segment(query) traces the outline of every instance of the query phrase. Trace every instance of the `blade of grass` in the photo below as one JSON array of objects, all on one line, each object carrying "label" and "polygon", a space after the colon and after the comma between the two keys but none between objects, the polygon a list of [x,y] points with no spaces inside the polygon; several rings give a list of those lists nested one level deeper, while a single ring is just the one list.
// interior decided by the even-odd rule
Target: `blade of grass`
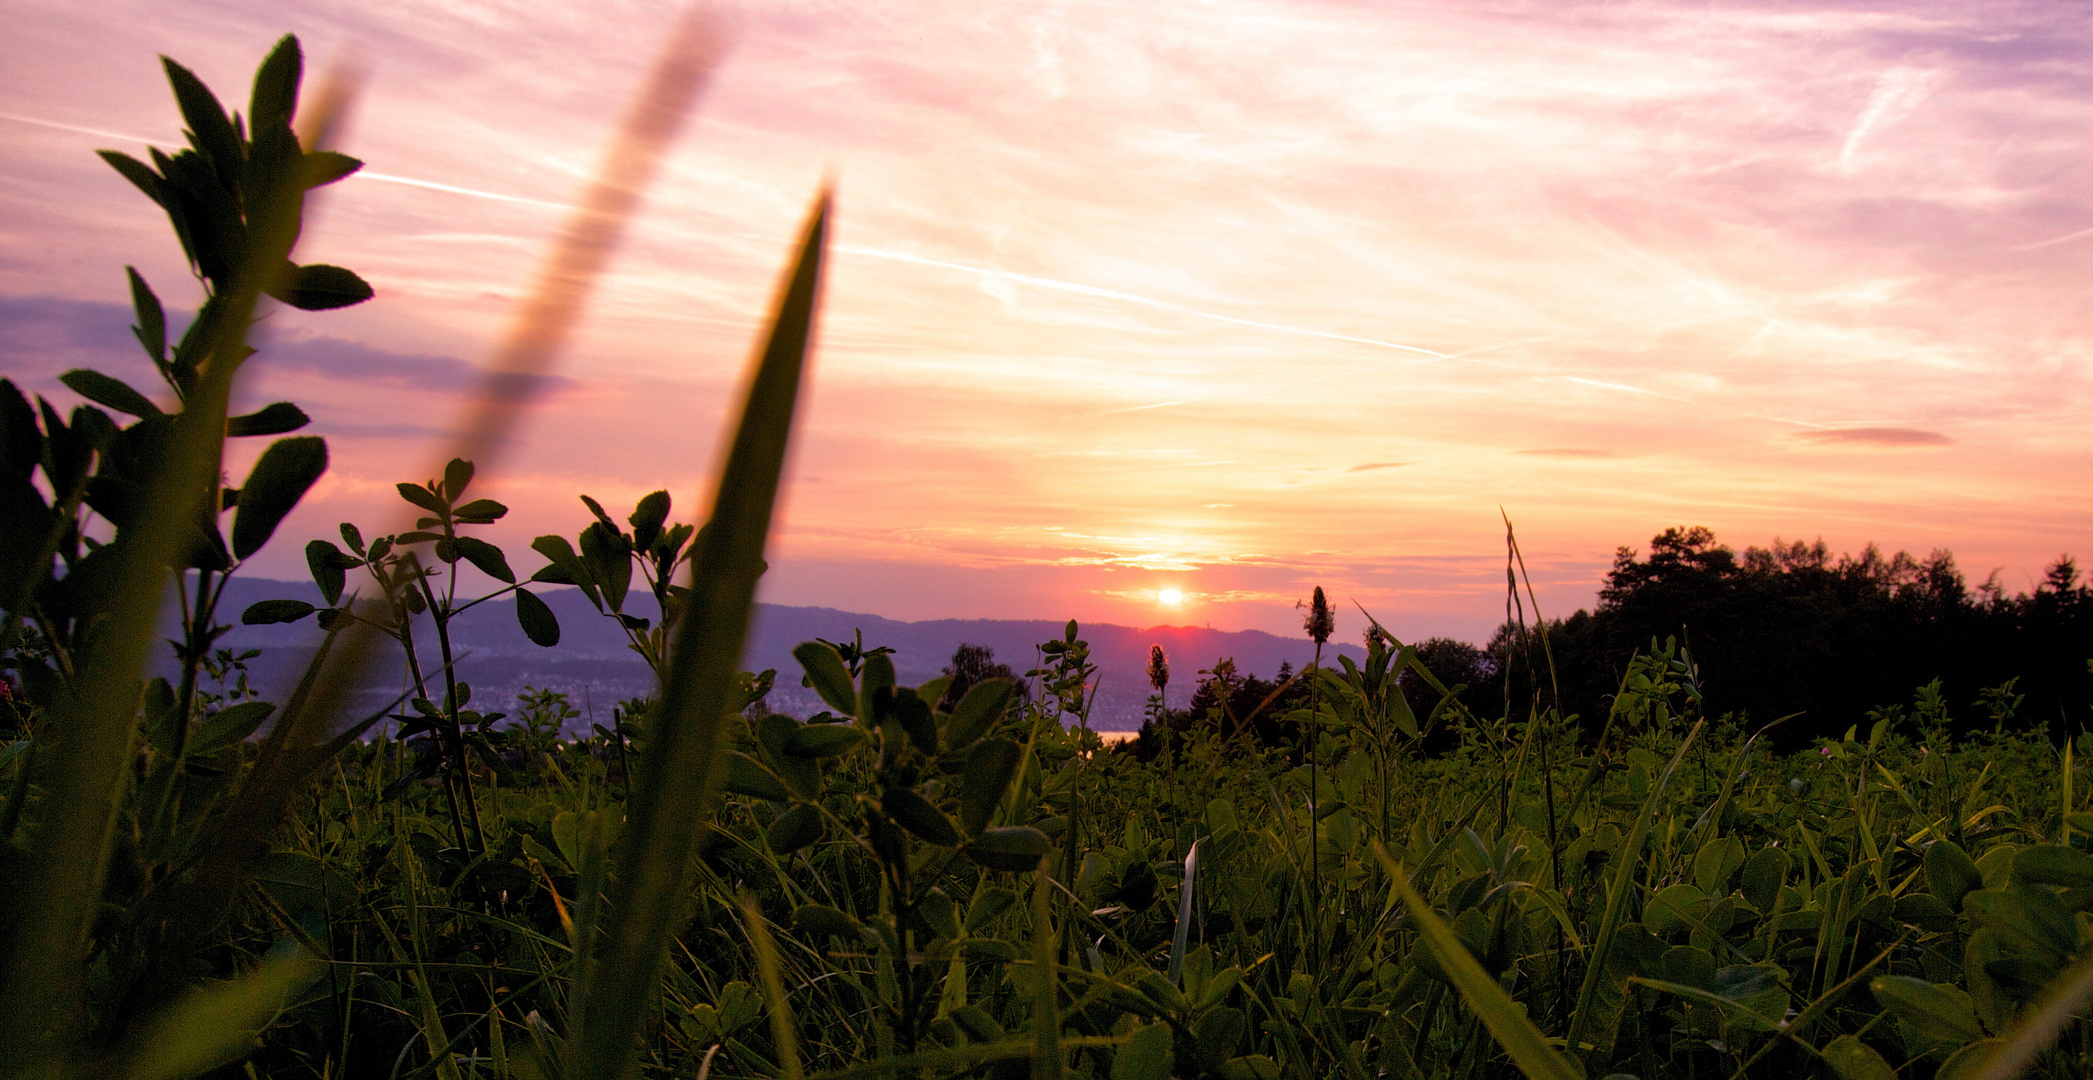
[{"label": "blade of grass", "polygon": [[1371,849],[1391,878],[1439,964],[1490,1033],[1529,1080],[1581,1080],[1580,1074],[1556,1051],[1515,1002],[1479,964],[1451,928],[1430,907],[1409,882],[1409,876],[1376,839]]},{"label": "blade of grass", "polygon": [[637,1049],[637,1035],[689,892],[692,857],[722,786],[724,768],[720,752],[738,691],[736,678],[776,499],[813,325],[830,203],[826,189],[819,195],[779,303],[717,491],[714,509],[692,569],[688,612],[680,630],[661,704],[649,715],[647,753],[641,758],[607,908],[616,925],[607,957],[591,974],[586,1022],[576,1038],[580,1074],[614,1079],[631,1074]]},{"label": "blade of grass", "polygon": [[2079,1016],[2093,999],[2093,955],[2080,961],[2051,983],[2037,1006],[2025,1013],[2019,1022],[2003,1036],[1999,1047],[1991,1052],[1974,1080],[2009,1080],[2020,1075],[2032,1065],[2037,1055],[2051,1046],[2066,1026]]},{"label": "blade of grass", "polygon": [[1181,973],[1188,942],[1188,934],[1194,903],[1195,878],[1199,851],[1204,839],[1194,841],[1187,853],[1184,861],[1179,910],[1173,935],[1166,976],[1172,984],[1181,986]]},{"label": "blade of grass", "polygon": [[238,1060],[255,1049],[255,1037],[282,1009],[288,996],[315,971],[315,963],[301,955],[267,961],[255,970],[233,980],[192,991],[152,1026],[139,1042],[124,1076],[128,1080],[181,1080]]},{"label": "blade of grass", "polygon": [[1065,1074],[1060,1038],[1060,1021],[1058,1005],[1058,983],[1055,960],[1057,936],[1052,929],[1050,879],[1045,859],[1035,873],[1033,905],[1033,959],[1038,968],[1038,994],[1033,1005],[1034,1051],[1031,1073],[1033,1080],[1058,1080]]},{"label": "blade of grass", "polygon": [[[51,726],[67,735],[54,743],[36,846],[20,897],[13,950],[0,971],[0,1075],[34,1075],[46,1070],[53,1055],[69,1053],[86,1017],[83,960],[100,897],[114,823],[124,800],[143,664],[156,635],[158,610],[166,591],[167,567],[176,562],[202,499],[215,499],[233,374],[248,354],[244,343],[260,296],[293,248],[303,201],[303,187],[279,175],[254,193],[248,211],[248,249],[225,289],[209,299],[198,313],[199,382],[175,420],[168,450],[149,477],[139,515],[112,546],[114,603],[70,693],[54,705]],[[296,53],[296,43],[287,37],[264,67]]]},{"label": "blade of grass", "polygon": [[802,1072],[796,1027],[779,973],[778,955],[766,921],[753,895],[744,890],[739,900],[750,942],[755,952],[760,981],[767,1001],[769,1018],[782,1080],[801,1080]]},{"label": "blade of grass", "polygon": [[1705,723],[1697,721],[1645,799],[1632,832],[1618,850],[1618,863],[1608,895],[1606,905],[1571,1019],[1568,1045],[1574,1053],[1583,1045],[1582,1037],[1592,1025],[1592,1000],[1605,973],[1606,961],[1623,918],[1626,897],[1634,883],[1634,875],[1653,817],[1673,775]]}]

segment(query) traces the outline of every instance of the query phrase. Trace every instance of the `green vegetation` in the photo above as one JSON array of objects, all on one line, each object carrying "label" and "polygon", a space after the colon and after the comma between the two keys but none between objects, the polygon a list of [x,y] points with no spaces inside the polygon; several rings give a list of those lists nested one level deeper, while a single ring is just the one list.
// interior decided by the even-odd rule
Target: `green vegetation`
[{"label": "green vegetation", "polygon": [[[424,515],[412,530],[307,547],[327,607],[268,601],[242,613],[251,623],[320,618],[330,645],[281,707],[252,699],[217,641],[216,596],[326,467],[318,439],[280,439],[237,489],[215,481],[224,438],[285,433],[305,419],[289,404],[228,420],[224,405],[259,294],[321,308],[367,296],[349,271],[290,263],[302,191],[356,167],[291,135],[299,57],[289,39],[265,63],[244,121],[170,62],[193,149],[119,167],[167,210],[207,289],[202,314],[169,355],[158,301],[134,274],[140,339],[181,406],[169,414],[114,377],[74,371],[66,385],[133,422],[84,405],[67,418],[0,383],[0,653],[13,677],[0,719],[0,1076],[620,1077],[1527,1077],[2093,1075],[2093,1033],[2079,1017],[2093,993],[2093,823],[2074,772],[2082,748],[2002,726],[1965,735],[1937,686],[1794,755],[1709,712],[1695,660],[1675,643],[1636,652],[1594,720],[1531,703],[1491,717],[1378,625],[1362,660],[1310,666],[1251,703],[1224,681],[1197,718],[1157,725],[1145,754],[1107,751],[1086,725],[1095,674],[1077,624],[1043,646],[1026,692],[979,654],[920,687],[897,686],[889,651],[857,641],[803,643],[797,673],[826,706],[803,720],[764,708],[771,677],[736,671],[815,312],[828,205],[818,202],[779,300],[706,526],[671,525],[667,495],[648,496],[621,525],[597,504],[577,543],[541,536],[536,582],[579,587],[657,669],[662,689],[588,740],[559,739],[574,710],[557,694],[530,694],[505,728],[455,676],[446,628],[480,601],[457,595],[460,560],[504,583],[532,640],[556,648],[560,631],[499,550],[463,531],[505,512],[466,493],[475,470],[462,459],[400,494]],[[408,657],[409,688],[396,705],[356,722],[336,714],[361,662],[392,648]],[[157,603],[172,581],[184,605],[179,680],[141,680]],[[626,611],[637,565],[662,624]],[[1307,623],[1319,647],[1331,626],[1319,595]],[[370,579],[365,601],[345,601],[349,570]]]}]

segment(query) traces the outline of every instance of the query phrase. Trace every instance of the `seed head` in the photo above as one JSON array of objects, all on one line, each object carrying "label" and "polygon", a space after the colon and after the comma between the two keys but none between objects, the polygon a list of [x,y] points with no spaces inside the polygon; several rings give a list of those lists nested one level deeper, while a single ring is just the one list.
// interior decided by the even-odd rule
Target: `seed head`
[{"label": "seed head", "polygon": [[1319,586],[1315,588],[1312,601],[1308,606],[1308,613],[1304,620],[1304,626],[1309,637],[1318,645],[1326,644],[1334,630],[1334,616],[1322,588]]},{"label": "seed head", "polygon": [[1169,680],[1169,667],[1166,656],[1159,645],[1152,645],[1147,672],[1152,687],[1159,693],[1163,692]]}]

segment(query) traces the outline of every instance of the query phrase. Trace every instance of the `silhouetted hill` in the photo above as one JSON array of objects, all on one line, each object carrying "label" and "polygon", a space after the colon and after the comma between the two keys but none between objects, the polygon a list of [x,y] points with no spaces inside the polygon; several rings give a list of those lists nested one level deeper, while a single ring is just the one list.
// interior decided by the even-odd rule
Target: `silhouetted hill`
[{"label": "silhouetted hill", "polygon": [[[606,724],[616,701],[652,693],[652,676],[613,620],[600,616],[576,589],[538,589],[562,624],[562,643],[548,650],[530,644],[515,621],[513,600],[491,601],[462,615],[453,627],[453,647],[469,655],[457,665],[462,678],[474,687],[473,704],[483,710],[508,709],[524,686],[564,690],[585,714]],[[1020,674],[1037,664],[1036,644],[1061,636],[1066,622],[1039,620],[943,620],[908,622],[826,608],[759,604],[743,667],[752,670],[775,669],[779,674],[770,707],[803,715],[819,708],[812,691],[802,687],[790,649],[809,639],[846,640],[861,630],[865,644],[891,646],[900,680],[911,684],[937,676],[960,643],[983,645]],[[1149,691],[1145,674],[1150,646],[1161,644],[1173,667],[1168,699],[1173,708],[1187,705],[1201,669],[1230,656],[1241,670],[1269,676],[1284,662],[1299,667],[1313,658],[1313,643],[1262,632],[1162,626],[1144,629],[1091,623],[1080,628],[1102,678],[1092,724],[1103,731],[1137,729]],[[311,619],[293,625],[236,626],[220,644],[234,648],[259,648],[263,655],[249,662],[255,683],[273,700],[282,700],[322,636]],[[312,583],[233,579],[220,610],[221,621],[237,624],[241,610],[262,598],[293,598],[321,602]],[[396,648],[384,661],[385,688],[368,690],[359,703],[373,709],[398,690],[404,676]],[[421,640],[424,668],[434,668],[433,633]],[[1360,650],[1347,644],[1342,650],[1358,658]]]}]

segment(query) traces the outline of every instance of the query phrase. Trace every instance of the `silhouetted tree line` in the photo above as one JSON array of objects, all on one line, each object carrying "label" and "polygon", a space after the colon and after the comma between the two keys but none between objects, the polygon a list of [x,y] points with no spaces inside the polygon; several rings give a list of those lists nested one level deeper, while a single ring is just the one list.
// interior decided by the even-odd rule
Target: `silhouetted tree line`
[{"label": "silhouetted tree line", "polygon": [[[1961,728],[2045,724],[2057,738],[2086,724],[2093,701],[2093,597],[2070,556],[2059,558],[2032,592],[2008,594],[1994,575],[1972,588],[1946,549],[1918,559],[1902,551],[1887,557],[1873,543],[1857,555],[1832,556],[1822,541],[1781,543],[1734,552],[1704,527],[1672,528],[1652,539],[1647,557],[1620,547],[1595,607],[1546,624],[1562,711],[1579,715],[1587,732],[1597,732],[1633,654],[1672,637],[1691,650],[1709,716],[1731,713],[1751,727],[1798,713],[1775,729],[1774,738],[1789,748],[1819,736],[1836,736],[1877,708],[1911,701],[1915,689],[1938,678]],[[1556,702],[1536,628],[1504,625],[1485,650],[1499,673],[1510,670],[1489,704],[1509,704],[1515,714]],[[2010,695],[1979,695],[2013,680]]]}]

